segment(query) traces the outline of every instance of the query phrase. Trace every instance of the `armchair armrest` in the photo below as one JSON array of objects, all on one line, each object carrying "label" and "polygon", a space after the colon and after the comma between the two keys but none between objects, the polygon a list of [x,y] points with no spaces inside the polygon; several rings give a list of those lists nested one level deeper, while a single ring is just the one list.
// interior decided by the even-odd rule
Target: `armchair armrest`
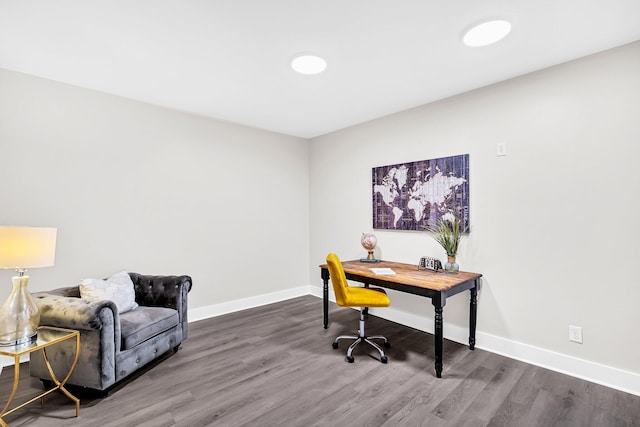
[{"label": "armchair armrest", "polygon": [[[53,326],[71,329],[79,330],[81,335],[80,349],[71,350],[67,342],[58,344],[49,349],[47,353],[57,373],[60,368],[67,373],[69,365],[65,365],[69,360],[65,352],[80,351],[79,364],[71,378],[72,383],[102,390],[116,381],[115,362],[116,354],[120,352],[121,344],[121,331],[119,313],[114,302],[106,300],[96,301],[80,298],[78,286],[69,288],[61,288],[46,292],[40,292],[32,294],[40,312],[40,325]],[[50,378],[42,356],[32,357],[29,366],[31,376],[41,378]]]},{"label": "armchair armrest", "polygon": [[80,330],[99,330],[108,325],[119,325],[118,316],[118,311],[116,305],[111,301],[104,300],[100,301],[95,301],[74,297],[63,296],[52,293],[42,292],[32,294],[40,312],[40,324],[45,325]]}]

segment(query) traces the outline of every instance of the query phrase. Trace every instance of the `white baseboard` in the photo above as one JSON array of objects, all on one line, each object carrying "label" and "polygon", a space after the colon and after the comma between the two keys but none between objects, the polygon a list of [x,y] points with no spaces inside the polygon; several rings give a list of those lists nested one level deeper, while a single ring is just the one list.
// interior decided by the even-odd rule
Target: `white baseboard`
[{"label": "white baseboard", "polygon": [[498,354],[545,368],[635,395],[640,396],[640,374],[628,371],[545,349],[481,332],[476,333],[476,347]]},{"label": "white baseboard", "polygon": [[[493,335],[477,330],[476,335],[476,347],[494,353],[592,382],[635,395],[640,396],[640,374],[627,371],[586,360]],[[433,321],[424,317],[390,307],[382,309],[370,309],[371,314],[404,325],[433,334]],[[468,329],[445,323],[443,334],[445,338],[463,344],[468,344]],[[310,294],[322,299],[322,289],[313,285]],[[335,301],[330,293],[330,300]]]},{"label": "white baseboard", "polygon": [[[640,396],[640,374],[581,359],[486,333],[478,330],[476,334],[476,347],[488,351],[575,377]],[[190,322],[196,321],[238,311],[265,305],[305,295],[312,295],[322,299],[322,288],[315,286],[302,286],[289,289],[198,308],[190,309],[188,313]],[[426,318],[390,307],[383,310],[371,309],[371,313],[388,320],[433,334],[433,322]],[[468,329],[445,323],[444,337],[457,343],[468,344]],[[0,356],[0,373],[3,366],[13,365],[13,358]],[[331,293],[330,300],[335,302]]]},{"label": "white baseboard", "polygon": [[188,314],[189,322],[191,322],[218,316],[229,313],[243,310],[278,302],[310,294],[311,292],[311,286],[302,286],[261,295],[230,301],[208,306],[189,309]]}]

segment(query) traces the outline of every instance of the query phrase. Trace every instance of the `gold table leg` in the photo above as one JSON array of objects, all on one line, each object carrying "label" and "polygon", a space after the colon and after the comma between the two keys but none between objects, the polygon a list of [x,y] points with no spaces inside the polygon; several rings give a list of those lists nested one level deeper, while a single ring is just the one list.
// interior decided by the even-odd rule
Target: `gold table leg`
[{"label": "gold table leg", "polygon": [[2,418],[6,415],[10,414],[15,410],[7,411],[14,398],[16,393],[19,381],[20,365],[20,355],[16,355],[14,358],[14,380],[12,389],[6,404],[0,413],[0,422],[3,427],[8,427],[8,423],[7,425]]},{"label": "gold table leg", "polygon": [[62,381],[58,380],[51,366],[46,352],[46,348],[42,349],[44,361],[51,378],[56,385],[56,386],[36,398],[42,398],[41,404],[44,408],[44,400],[45,396],[54,391],[59,389],[61,391],[70,399],[75,403],[76,409],[76,417],[79,417],[80,411],[80,403],[79,399],[69,392],[64,386],[72,374],[78,362],[79,356],[80,335],[76,335],[76,348],[74,360],[67,375]]},{"label": "gold table leg", "polygon": [[20,355],[15,355],[14,374],[14,383],[9,398],[0,415],[0,427],[8,427],[8,425],[2,418],[40,399],[42,408],[44,404],[45,397],[56,390],[60,390],[70,399],[75,403],[76,411],[76,417],[79,417],[80,411],[80,403],[79,399],[69,392],[64,386],[72,374],[77,364],[79,358],[80,344],[80,334],[76,334],[76,349],[73,362],[67,375],[62,381],[58,380],[51,366],[44,347],[41,349],[47,369],[56,386],[38,395],[26,402],[10,410],[8,410],[15,396],[19,382],[20,362]]}]

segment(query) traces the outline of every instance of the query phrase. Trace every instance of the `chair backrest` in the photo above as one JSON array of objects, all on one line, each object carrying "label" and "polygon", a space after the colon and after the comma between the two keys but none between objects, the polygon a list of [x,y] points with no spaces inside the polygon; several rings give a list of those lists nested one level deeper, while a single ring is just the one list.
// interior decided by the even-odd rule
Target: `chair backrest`
[{"label": "chair backrest", "polygon": [[348,288],[347,280],[339,257],[335,253],[330,253],[326,259],[328,265],[330,276],[336,299],[337,304],[341,306],[346,305],[347,302]]}]

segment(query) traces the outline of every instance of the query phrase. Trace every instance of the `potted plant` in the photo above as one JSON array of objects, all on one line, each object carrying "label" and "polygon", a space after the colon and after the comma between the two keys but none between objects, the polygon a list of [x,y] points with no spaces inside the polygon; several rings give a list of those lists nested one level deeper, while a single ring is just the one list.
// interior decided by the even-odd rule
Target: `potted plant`
[{"label": "potted plant", "polygon": [[442,216],[435,227],[427,227],[427,229],[435,234],[434,238],[443,248],[446,251],[448,259],[444,268],[446,273],[458,273],[459,269],[459,265],[455,262],[461,235],[460,222],[459,217],[453,213],[449,213]]}]

